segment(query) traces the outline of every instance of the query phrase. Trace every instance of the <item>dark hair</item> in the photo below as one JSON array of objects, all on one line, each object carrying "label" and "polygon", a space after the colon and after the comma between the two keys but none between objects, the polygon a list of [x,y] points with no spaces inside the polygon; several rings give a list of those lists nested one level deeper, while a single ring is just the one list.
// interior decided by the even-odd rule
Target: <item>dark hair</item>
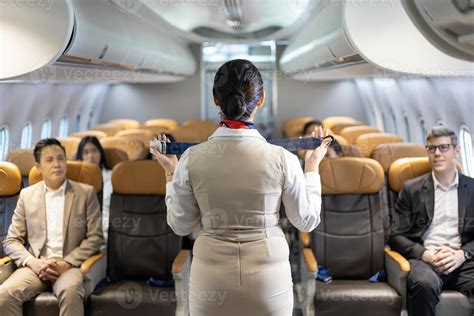
[{"label": "dark hair", "polygon": [[313,125],[322,126],[322,122],[318,120],[312,120],[314,121],[310,121],[305,124],[303,128],[303,135],[306,135],[307,130]]},{"label": "dark hair", "polygon": [[338,157],[340,157],[344,156],[343,152],[342,147],[337,141],[338,140],[334,140],[331,144],[330,146],[336,153]]},{"label": "dark hair", "polygon": [[238,120],[245,120],[249,118],[257,105],[259,100],[263,97],[264,92],[263,85],[263,81],[259,71],[249,60],[237,59],[228,62],[221,66],[217,72],[214,79],[213,94],[214,98],[220,107],[222,112],[227,119]]},{"label": "dark hair", "polygon": [[84,148],[87,143],[90,143],[94,145],[99,151],[101,155],[100,166],[102,168],[106,167],[105,152],[98,139],[94,136],[84,136],[86,137],[82,138],[77,150],[76,159],[79,160],[83,160],[83,154]]},{"label": "dark hair", "polygon": [[432,138],[442,137],[444,136],[448,136],[452,139],[451,140],[453,146],[456,147],[458,146],[458,139],[456,133],[451,129],[447,127],[443,126],[438,126],[434,127],[428,131],[426,139],[426,143]]},{"label": "dark hair", "polygon": [[57,139],[53,138],[45,138],[47,139],[42,139],[37,142],[34,149],[33,154],[34,152],[34,158],[36,163],[40,163],[41,154],[43,149],[46,147],[56,145],[60,147],[63,151],[65,156],[66,156],[66,151],[64,147]]}]

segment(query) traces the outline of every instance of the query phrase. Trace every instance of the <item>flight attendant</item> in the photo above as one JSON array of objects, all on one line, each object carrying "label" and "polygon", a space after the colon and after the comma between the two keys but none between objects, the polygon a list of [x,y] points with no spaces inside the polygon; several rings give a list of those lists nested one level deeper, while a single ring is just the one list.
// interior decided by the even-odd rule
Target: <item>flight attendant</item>
[{"label": "flight attendant", "polygon": [[[253,64],[246,60],[232,60],[221,66],[214,79],[213,95],[216,104],[221,110],[222,120],[218,128],[208,141],[192,147],[185,152],[178,163],[176,156],[163,155],[153,149],[153,153],[166,172],[166,204],[168,208],[167,221],[176,234],[185,236],[191,233],[196,226],[202,226],[194,245],[190,281],[190,312],[192,316],[251,315],[264,315],[287,316],[292,315],[293,303],[292,281],[289,260],[289,248],[279,223],[279,213],[280,201],[284,204],[287,216],[293,225],[305,232],[313,231],[320,221],[321,189],[318,167],[326,153],[330,140],[325,140],[320,147],[306,154],[304,174],[296,156],[281,147],[268,144],[254,127],[253,122],[257,110],[264,105],[265,95],[261,74]],[[318,137],[325,136],[320,128],[312,135]],[[164,135],[158,139],[168,141]]]}]

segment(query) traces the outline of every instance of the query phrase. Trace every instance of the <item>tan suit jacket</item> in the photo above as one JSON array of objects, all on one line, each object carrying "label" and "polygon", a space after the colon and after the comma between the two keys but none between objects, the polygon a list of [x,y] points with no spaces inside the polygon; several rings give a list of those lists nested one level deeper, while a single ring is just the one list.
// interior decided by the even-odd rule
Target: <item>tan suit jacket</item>
[{"label": "tan suit jacket", "polygon": [[[101,210],[95,189],[91,186],[69,180],[66,181],[63,233],[63,250],[64,260],[76,267],[80,266],[86,259],[98,252],[104,242],[101,224]],[[31,255],[38,258],[42,249],[46,246],[47,228],[44,185],[42,181],[22,190],[6,238],[3,243],[5,253],[20,267],[25,259]],[[29,245],[28,250],[25,246],[26,241]]]}]

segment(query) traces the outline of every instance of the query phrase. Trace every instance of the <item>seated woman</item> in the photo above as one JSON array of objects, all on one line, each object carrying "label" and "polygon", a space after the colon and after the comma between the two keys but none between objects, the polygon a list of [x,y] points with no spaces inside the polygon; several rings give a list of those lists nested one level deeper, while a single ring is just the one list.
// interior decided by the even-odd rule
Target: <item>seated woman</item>
[{"label": "seated woman", "polygon": [[107,244],[109,221],[109,214],[111,195],[113,190],[111,180],[112,170],[106,168],[105,152],[98,139],[94,136],[87,136],[81,139],[78,149],[76,159],[93,163],[99,166],[102,170],[103,184],[103,188],[102,192],[103,196],[102,205],[102,225],[105,244]]}]

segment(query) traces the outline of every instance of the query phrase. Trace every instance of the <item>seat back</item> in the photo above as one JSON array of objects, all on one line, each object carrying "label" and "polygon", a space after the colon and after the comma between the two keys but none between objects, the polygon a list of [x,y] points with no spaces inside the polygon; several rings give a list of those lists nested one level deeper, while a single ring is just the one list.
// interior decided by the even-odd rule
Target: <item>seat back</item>
[{"label": "seat back", "polygon": [[97,125],[89,129],[95,131],[100,131],[104,133],[108,136],[114,136],[120,131],[124,129],[119,125],[112,124],[106,123],[108,124],[103,124]]},{"label": "seat back", "polygon": [[200,143],[208,140],[208,139],[213,133],[217,129],[217,125],[211,126],[213,125],[191,125],[189,126],[182,126],[172,131],[171,134],[174,137],[176,141],[181,142]]},{"label": "seat back", "polygon": [[329,268],[334,279],[367,279],[384,267],[384,237],[381,192],[384,181],[383,170],[379,163],[374,160],[366,158],[341,158],[339,159],[326,159],[321,163],[320,170],[322,185],[322,199],[321,222],[317,228],[312,232],[311,246],[319,264]]},{"label": "seat back", "polygon": [[176,120],[170,119],[151,119],[153,120],[149,120],[144,123],[144,126],[149,127],[159,127],[163,128],[168,131],[171,131],[177,128],[178,126],[178,124]]},{"label": "seat back", "polygon": [[108,124],[120,126],[123,129],[136,129],[140,128],[141,124],[139,121],[132,119],[114,119],[107,122],[107,124]]},{"label": "seat back", "polygon": [[[11,162],[0,162],[0,246],[3,245],[3,241],[7,235],[13,214],[21,188],[22,182],[22,177],[19,168]],[[4,258],[5,254],[2,246],[0,248],[0,258]]]},{"label": "seat back", "polygon": [[22,187],[26,187],[29,185],[28,180],[28,176],[31,169],[34,166],[35,162],[34,158],[33,149],[16,149],[9,152],[7,160],[12,163],[16,165],[19,169],[22,177]]},{"label": "seat back", "polygon": [[[97,193],[101,193],[103,186],[103,182],[101,169],[95,164],[89,162],[83,161],[67,161],[67,171],[66,178],[70,180],[86,184],[93,186]],[[29,182],[31,186],[43,180],[40,171],[35,165],[31,170],[29,174]]]},{"label": "seat back", "polygon": [[371,157],[372,152],[380,145],[384,144],[393,143],[402,143],[405,141],[399,135],[383,133],[371,133],[367,134],[360,135],[356,140],[356,146],[360,148],[365,157]]},{"label": "seat back", "polygon": [[304,125],[307,123],[315,120],[315,118],[309,117],[300,117],[296,118],[290,119],[284,122],[283,129],[284,137],[289,138],[293,138],[297,137],[302,136],[303,132]]},{"label": "seat back", "polygon": [[129,136],[121,137],[117,136],[114,136],[101,139],[100,142],[105,152],[106,164],[109,169],[113,169],[114,166],[123,161],[145,159],[148,154],[148,151],[144,144],[142,139],[135,137],[127,137]]},{"label": "seat back", "polygon": [[360,122],[343,122],[345,123],[341,123],[335,124],[332,128],[332,129],[336,134],[340,134],[343,129],[347,127],[360,126],[364,126],[366,125]]},{"label": "seat back", "polygon": [[171,270],[172,262],[181,248],[181,237],[177,236],[166,223],[167,210],[165,202],[166,186],[164,171],[156,161],[145,160],[132,162],[126,161],[119,164],[114,168],[112,175],[112,183],[114,190],[111,198],[108,240],[108,275],[111,281],[128,280],[146,280],[151,277],[161,280],[168,280],[172,278]]},{"label": "seat back", "polygon": [[362,135],[372,133],[380,133],[381,131],[374,127],[363,125],[359,125],[361,126],[355,126],[345,127],[345,128],[341,130],[340,135],[344,137],[348,142],[350,144],[355,144],[357,138]]},{"label": "seat back", "polygon": [[155,136],[155,135],[152,130],[146,129],[126,129],[128,130],[124,130],[117,133],[116,136],[121,138],[124,139],[140,139],[143,143],[145,148],[149,146],[150,139],[151,141]]},{"label": "seat back", "polygon": [[345,116],[331,116],[333,117],[328,117],[323,120],[322,122],[324,127],[326,128],[333,129],[334,126],[338,124],[347,123],[358,123],[358,121],[351,117]]},{"label": "seat back", "polygon": [[84,130],[86,131],[82,131],[70,134],[69,136],[72,137],[81,138],[81,139],[87,136],[93,136],[99,139],[104,138],[109,136],[105,133],[105,132],[97,130]]},{"label": "seat back", "polygon": [[77,154],[77,149],[78,149],[81,138],[75,137],[64,137],[60,138],[57,138],[65,149],[66,151],[66,158],[69,160],[74,160]]}]

